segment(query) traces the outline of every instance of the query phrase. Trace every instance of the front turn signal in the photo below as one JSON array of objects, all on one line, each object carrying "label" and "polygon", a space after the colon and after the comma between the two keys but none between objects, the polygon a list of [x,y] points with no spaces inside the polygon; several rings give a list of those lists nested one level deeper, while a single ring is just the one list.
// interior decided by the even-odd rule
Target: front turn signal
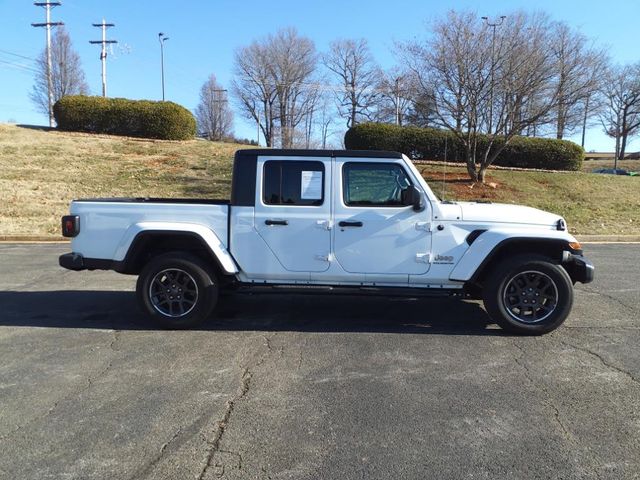
[{"label": "front turn signal", "polygon": [[577,242],[570,242],[568,243],[569,247],[573,250],[582,250],[581,245],[580,243],[576,241]]}]

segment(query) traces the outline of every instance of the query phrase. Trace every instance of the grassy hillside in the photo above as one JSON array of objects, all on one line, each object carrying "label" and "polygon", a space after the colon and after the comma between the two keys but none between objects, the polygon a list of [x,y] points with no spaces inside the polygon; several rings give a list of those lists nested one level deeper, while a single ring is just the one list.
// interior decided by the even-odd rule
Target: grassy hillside
[{"label": "grassy hillside", "polygon": [[231,163],[234,151],[243,146],[199,140],[185,141],[161,141],[38,130],[0,124],[0,197],[4,200],[0,205],[0,235],[59,235],[59,217],[67,212],[70,200],[82,197],[109,196],[224,197],[229,194]]},{"label": "grassy hillside", "polygon": [[[68,202],[74,198],[100,196],[226,197],[229,193],[233,151],[244,146],[196,140],[180,142],[147,140],[40,130],[0,124],[0,221],[0,235],[59,235],[59,218],[68,211]],[[462,167],[447,167],[445,190],[446,199],[485,199],[510,203],[521,203],[553,211],[566,216],[572,231],[581,234],[640,234],[640,178],[608,176],[583,173],[546,173],[491,170],[488,182],[496,182],[497,188],[477,186],[471,189]],[[420,164],[420,169],[438,195],[442,193],[442,166]]]}]

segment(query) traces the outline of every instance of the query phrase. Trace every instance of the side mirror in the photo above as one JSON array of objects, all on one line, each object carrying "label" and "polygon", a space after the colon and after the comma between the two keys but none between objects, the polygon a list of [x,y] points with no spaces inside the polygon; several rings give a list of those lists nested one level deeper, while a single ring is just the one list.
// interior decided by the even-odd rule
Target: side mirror
[{"label": "side mirror", "polygon": [[425,210],[425,205],[422,193],[413,185],[411,185],[402,191],[402,204],[406,206],[412,206],[414,211],[419,212]]}]

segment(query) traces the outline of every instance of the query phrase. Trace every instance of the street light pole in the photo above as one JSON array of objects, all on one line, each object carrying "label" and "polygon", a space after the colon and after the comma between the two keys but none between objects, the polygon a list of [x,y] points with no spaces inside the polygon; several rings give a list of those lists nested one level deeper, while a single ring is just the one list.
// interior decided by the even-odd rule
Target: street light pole
[{"label": "street light pole", "polygon": [[165,41],[169,39],[169,37],[166,37],[164,33],[160,32],[158,35],[161,51],[161,68],[162,90],[162,100],[165,101],[165,89],[164,68],[164,55],[163,46]]},{"label": "street light pole", "polygon": [[399,87],[400,77],[396,77],[395,82],[395,87],[396,119],[396,125],[400,125],[400,108],[399,104],[400,100],[400,96]]},{"label": "street light pole", "polygon": [[496,27],[501,26],[506,16],[502,15],[497,22],[490,22],[489,18],[485,16],[481,17],[483,21],[485,21],[487,25],[492,28],[492,40],[491,55],[490,88],[489,122],[488,129],[488,134],[492,134],[493,107],[494,85],[494,78],[495,56],[495,47]]}]

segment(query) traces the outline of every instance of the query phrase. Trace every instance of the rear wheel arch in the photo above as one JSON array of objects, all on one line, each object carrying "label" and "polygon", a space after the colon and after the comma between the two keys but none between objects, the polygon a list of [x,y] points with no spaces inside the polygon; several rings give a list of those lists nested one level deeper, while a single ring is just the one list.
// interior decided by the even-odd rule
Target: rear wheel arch
[{"label": "rear wheel arch", "polygon": [[160,255],[169,253],[184,252],[199,259],[220,279],[224,274],[224,270],[215,254],[203,238],[195,232],[177,231],[159,231],[145,231],[138,233],[131,243],[126,255],[118,271],[130,274],[139,274],[148,263]]}]

